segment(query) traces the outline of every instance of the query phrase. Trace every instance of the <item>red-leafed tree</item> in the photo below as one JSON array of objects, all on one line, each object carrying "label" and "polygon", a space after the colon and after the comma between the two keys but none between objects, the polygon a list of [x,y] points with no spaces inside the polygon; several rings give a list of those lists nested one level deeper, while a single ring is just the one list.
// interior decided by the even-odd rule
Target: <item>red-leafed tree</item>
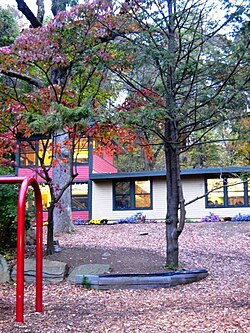
[{"label": "red-leafed tree", "polygon": [[[107,60],[114,61],[116,56],[114,49],[107,50],[110,41],[115,39],[118,35],[132,29],[128,18],[115,8],[111,1],[97,1],[76,6],[67,11],[63,11],[66,7],[67,1],[52,1],[52,10],[56,17],[46,25],[42,25],[42,6],[36,18],[23,1],[17,0],[18,6],[29,20],[33,28],[25,29],[16,40],[13,45],[0,49],[1,93],[1,112],[0,116],[1,138],[1,160],[4,164],[7,156],[17,151],[19,141],[22,149],[28,149],[34,152],[38,161],[38,165],[35,171],[50,187],[51,203],[48,209],[48,224],[47,253],[53,253],[53,232],[69,232],[73,230],[71,211],[71,196],[69,187],[78,172],[73,167],[74,152],[75,147],[79,148],[79,142],[82,137],[89,137],[103,141],[110,152],[119,149],[113,145],[111,140],[115,137],[120,137],[120,143],[128,149],[132,147],[131,142],[133,138],[130,132],[108,122],[101,123],[101,109],[111,97],[115,96],[115,89],[112,89],[112,81],[107,82],[108,75],[104,65]],[[41,149],[37,150],[38,140],[42,134],[42,140],[38,141]],[[50,161],[48,166],[48,153]]]}]

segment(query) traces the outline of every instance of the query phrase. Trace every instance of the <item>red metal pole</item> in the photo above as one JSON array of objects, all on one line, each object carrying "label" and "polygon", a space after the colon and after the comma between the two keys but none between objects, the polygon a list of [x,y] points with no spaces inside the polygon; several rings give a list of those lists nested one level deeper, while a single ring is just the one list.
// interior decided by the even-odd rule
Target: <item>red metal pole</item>
[{"label": "red metal pole", "polygon": [[0,183],[14,184],[15,183],[22,183],[19,190],[18,203],[18,215],[17,238],[17,266],[16,289],[16,322],[23,322],[24,302],[24,258],[25,242],[24,238],[25,232],[25,215],[26,197],[28,186],[32,185],[35,193],[36,207],[36,278],[36,312],[42,312],[42,261],[43,253],[42,242],[43,238],[42,207],[42,201],[41,194],[38,183],[35,178],[15,177],[0,177]]},{"label": "red metal pole", "polygon": [[38,184],[36,180],[34,178],[31,183],[34,189],[36,202],[36,311],[41,313],[43,309],[42,304],[42,274],[43,246],[43,218],[42,199],[40,189]]},{"label": "red metal pole", "polygon": [[17,230],[17,264],[16,287],[16,322],[23,322],[24,304],[24,261],[25,243],[24,239],[25,229],[25,211],[26,195],[28,184],[27,178],[22,181],[19,191],[18,200],[18,209],[17,213],[18,217]]}]

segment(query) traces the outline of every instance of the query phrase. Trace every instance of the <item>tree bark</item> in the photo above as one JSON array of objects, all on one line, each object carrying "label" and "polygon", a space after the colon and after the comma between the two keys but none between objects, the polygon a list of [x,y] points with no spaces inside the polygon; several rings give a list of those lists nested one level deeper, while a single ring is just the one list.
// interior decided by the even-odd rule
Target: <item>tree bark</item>
[{"label": "tree bark", "polygon": [[49,255],[54,253],[54,239],[53,222],[53,214],[54,206],[53,204],[48,207],[48,218],[47,235],[47,243],[46,254]]},{"label": "tree bark", "polygon": [[60,198],[56,204],[54,210],[53,216],[54,226],[54,234],[57,234],[65,232],[74,232],[74,227],[72,219],[71,206],[71,190],[70,185],[72,181],[72,162],[71,153],[65,145],[64,143],[68,138],[68,134],[63,132],[56,135],[54,145],[56,147],[60,147],[60,151],[55,157],[57,164],[52,170],[52,176],[54,189],[56,198]]},{"label": "tree bark", "polygon": [[[22,12],[23,14],[28,20],[31,24],[33,28],[37,28],[42,26],[42,22],[36,17],[27,5],[24,0],[16,0],[18,8],[18,10]],[[40,17],[41,19],[41,14]]]},{"label": "tree bark", "polygon": [[169,22],[168,29],[168,65],[165,85],[166,87],[166,108],[164,141],[165,147],[166,173],[167,173],[167,204],[166,227],[166,239],[167,243],[166,250],[166,265],[170,268],[178,268],[179,262],[179,255],[178,238],[184,228],[185,218],[185,214],[184,199],[180,174],[179,143],[179,137],[177,116],[176,87],[176,43],[175,24],[176,4],[176,0],[168,0],[168,7]]},{"label": "tree bark", "polygon": [[179,252],[178,243],[178,238],[180,234],[178,230],[178,226],[179,220],[178,214],[180,203],[181,184],[180,183],[180,170],[178,166],[179,164],[179,153],[177,141],[177,130],[176,126],[174,122],[170,120],[166,122],[165,135],[167,140],[165,146],[166,169],[167,175],[167,204],[166,227],[166,238],[167,242],[166,251],[166,265],[171,268],[177,268],[179,264],[179,260],[178,256]]}]

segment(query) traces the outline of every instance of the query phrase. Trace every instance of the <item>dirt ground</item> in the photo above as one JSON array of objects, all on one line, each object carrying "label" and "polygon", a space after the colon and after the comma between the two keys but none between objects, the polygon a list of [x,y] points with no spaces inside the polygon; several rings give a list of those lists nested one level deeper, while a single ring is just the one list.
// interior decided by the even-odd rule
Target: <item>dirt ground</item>
[{"label": "dirt ground", "polygon": [[[158,253],[152,248],[148,249],[142,244],[147,243],[147,239],[151,238],[153,231],[149,231],[147,225],[138,227],[115,225],[111,226],[76,226],[77,231],[76,234],[71,237],[67,237],[67,240],[58,238],[59,243],[62,251],[45,257],[46,259],[66,262],[68,265],[70,273],[74,267],[84,264],[109,264],[111,273],[143,273],[164,272],[165,258],[164,252]],[[119,234],[118,241],[121,245],[126,240],[126,246],[119,246],[119,244],[115,246],[113,242],[109,243],[108,238],[110,237],[114,238],[114,234]],[[99,235],[98,242],[95,242],[97,228],[102,228],[103,234]],[[86,236],[91,239],[91,243],[83,241]],[[81,243],[75,239],[75,236],[82,239]],[[133,237],[130,244],[129,234],[131,233]],[[109,236],[105,236],[106,232]],[[76,245],[76,240],[78,244]]]},{"label": "dirt ground", "polygon": [[[35,286],[31,284],[25,284],[25,310],[24,323],[15,323],[15,285],[11,284],[0,285],[0,332],[5,333],[13,332],[48,333],[74,332],[93,333],[159,333],[249,333],[250,311],[250,223],[218,222],[220,223],[205,223],[187,224],[179,240],[180,248],[180,262],[184,268],[206,268],[209,272],[209,276],[200,282],[169,288],[146,290],[110,290],[106,291],[88,290],[67,281],[55,285],[49,284],[44,285],[43,294],[43,314],[36,313],[34,308],[35,300]],[[67,262],[71,270],[76,266],[86,263],[109,263],[113,272],[158,272],[163,270],[165,259],[165,226],[162,222],[158,224],[89,226],[77,226],[74,234],[57,238],[63,251],[52,255],[50,259]]]}]

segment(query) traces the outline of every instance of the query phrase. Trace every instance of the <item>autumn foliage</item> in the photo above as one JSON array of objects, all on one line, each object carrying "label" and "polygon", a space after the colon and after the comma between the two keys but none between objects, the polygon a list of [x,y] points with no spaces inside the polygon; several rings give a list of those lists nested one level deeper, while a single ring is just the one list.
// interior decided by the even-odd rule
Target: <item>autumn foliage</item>
[{"label": "autumn foliage", "polygon": [[[106,121],[102,122],[101,115],[108,100],[115,97],[115,89],[112,89],[112,81],[108,79],[105,64],[111,66],[119,66],[126,57],[123,53],[116,51],[114,46],[109,42],[114,40],[118,34],[123,34],[136,28],[127,15],[121,15],[110,1],[97,1],[73,7],[70,11],[61,12],[48,24],[35,29],[25,29],[13,44],[0,49],[0,69],[2,74],[0,82],[2,104],[0,118],[0,159],[1,163],[8,163],[10,156],[17,151],[16,139],[22,137],[27,139],[35,135],[44,135],[50,137],[55,133],[62,130],[69,134],[70,148],[74,147],[74,141],[81,136],[91,137],[99,140],[103,144],[98,146],[97,153],[104,146],[109,153],[120,153],[122,149],[133,150],[135,142],[144,146],[150,158],[150,150],[144,138],[136,138],[136,133],[120,124],[111,124]],[[4,77],[8,77],[7,81]]]}]

